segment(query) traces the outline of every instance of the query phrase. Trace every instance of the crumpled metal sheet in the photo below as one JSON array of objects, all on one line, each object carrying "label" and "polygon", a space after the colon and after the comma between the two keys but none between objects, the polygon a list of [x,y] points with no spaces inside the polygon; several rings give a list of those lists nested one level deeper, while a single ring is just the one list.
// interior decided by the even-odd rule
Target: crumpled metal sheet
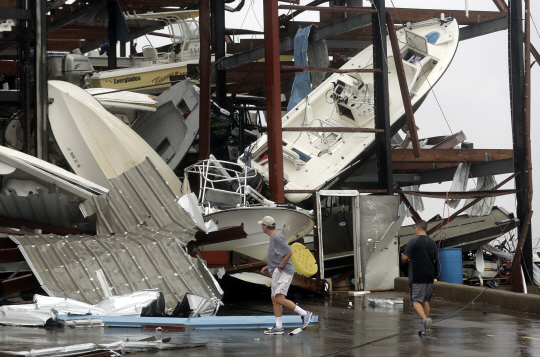
[{"label": "crumpled metal sheet", "polygon": [[97,225],[96,229],[98,234],[122,234],[126,232],[135,231],[140,227],[146,227],[150,229],[163,229],[172,234],[184,244],[195,239],[195,224],[191,218],[178,203],[178,198],[154,165],[148,157],[146,160],[113,179],[109,180],[113,187],[108,193],[98,196],[94,196],[92,200],[85,201],[81,206],[87,217],[97,213]]},{"label": "crumpled metal sheet", "polygon": [[[520,223],[511,214],[501,207],[494,207],[489,215],[478,217],[470,217],[465,214],[460,215],[443,228],[433,233],[431,237],[437,241],[441,248],[460,248],[465,251],[476,249],[517,227]],[[414,225],[405,226],[400,229],[400,244],[402,249],[414,236]],[[437,219],[433,219],[428,222],[428,230],[440,224],[442,219],[440,217]]]},{"label": "crumpled metal sheet", "polygon": [[9,237],[17,244],[36,277],[49,296],[65,297],[95,305],[107,296],[98,280],[96,271],[102,270],[113,295],[120,295],[146,289],[158,289],[164,293],[167,308],[174,309],[187,292],[209,299],[221,299],[223,292],[204,264],[197,258],[190,257],[186,252],[181,241],[168,231],[162,232],[141,226],[132,232],[110,236],[105,235],[91,236],[68,236],[46,235]]},{"label": "crumpled metal sheet", "polygon": [[202,347],[207,344],[181,344],[166,342],[162,340],[157,341],[121,341],[105,344],[96,344],[92,343],[76,344],[67,346],[38,349],[34,349],[27,351],[0,351],[1,355],[33,357],[60,356],[81,356],[90,354],[116,356],[122,355],[114,351],[121,351],[123,354],[151,351],[169,350]]},{"label": "crumpled metal sheet", "polygon": [[[496,198],[494,197],[486,197],[465,211],[471,217],[476,217],[485,216],[489,215],[494,205]],[[470,191],[487,191],[493,189],[497,184],[493,175],[490,176],[478,177],[477,182],[476,188]],[[469,199],[465,201],[465,206],[474,200],[475,199]]]},{"label": "crumpled metal sheet", "polygon": [[37,310],[48,312],[52,310],[56,314],[61,314],[84,315],[88,314],[95,315],[122,316],[140,316],[144,309],[159,298],[160,292],[156,289],[148,289],[127,294],[109,297],[94,305],[67,298],[38,295],[34,296],[35,305]]},{"label": "crumpled metal sheet", "polygon": [[[314,41],[308,43],[307,52],[308,62],[311,67],[328,68],[330,65],[327,43],[325,39],[322,40]],[[328,73],[322,72],[310,72],[311,76],[312,84],[312,90],[313,90],[323,83],[326,78]],[[315,25],[312,26],[316,27]]]},{"label": "crumpled metal sheet", "polygon": [[[457,168],[453,178],[452,184],[449,192],[463,192],[467,190],[467,185],[469,177],[470,170],[471,164],[469,163],[460,163]],[[449,200],[449,206],[452,208],[456,208],[459,204],[461,200],[457,199]]]},{"label": "crumpled metal sheet", "polygon": [[[413,209],[417,212],[424,212],[424,206],[422,197],[418,196],[405,194],[405,196],[409,201]],[[400,217],[402,213],[406,211],[407,213],[407,217],[411,217],[412,215],[406,205],[402,201],[398,208],[398,214]],[[402,187],[402,191],[419,191],[420,185],[414,185]]]},{"label": "crumpled metal sheet", "polygon": [[13,192],[7,195],[0,194],[0,216],[57,226],[92,231],[95,221],[86,219],[81,213],[79,207],[80,202],[74,201],[69,202],[67,196],[62,193],[58,193],[50,194],[38,189],[38,192],[30,194],[27,196],[19,196]]},{"label": "crumpled metal sheet", "polygon": [[55,314],[49,311],[45,311],[35,310],[35,304],[29,304],[27,305],[22,305],[4,306],[0,307],[0,325],[15,326],[43,326],[55,319]]}]

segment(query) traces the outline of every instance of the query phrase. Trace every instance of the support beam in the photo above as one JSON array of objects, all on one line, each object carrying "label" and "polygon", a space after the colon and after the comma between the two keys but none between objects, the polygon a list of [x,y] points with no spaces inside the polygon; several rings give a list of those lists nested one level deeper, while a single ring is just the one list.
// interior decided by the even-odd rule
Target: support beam
[{"label": "support beam", "polygon": [[493,190],[475,191],[453,192],[440,192],[418,191],[403,191],[397,188],[396,192],[401,193],[405,193],[410,195],[429,198],[446,199],[476,199],[480,200],[489,197],[497,197],[516,193],[521,191],[519,190]]},{"label": "support beam", "polygon": [[205,160],[209,158],[210,152],[210,135],[211,85],[211,57],[210,18],[210,0],[201,0],[199,6],[200,49],[201,49],[199,61],[200,79],[200,86],[199,139],[199,149],[198,160]]},{"label": "support beam", "polygon": [[[512,262],[510,276],[511,278],[512,292],[521,293],[525,293],[524,287],[524,283],[522,277],[522,264],[523,248],[525,244],[529,230],[531,219],[534,211],[529,211],[526,217],[526,221],[520,223],[521,230],[519,236],[516,248]],[[529,280],[533,277],[528,276]]]},{"label": "support beam", "polygon": [[93,13],[107,6],[108,0],[96,0],[90,2],[85,6],[74,11],[47,26],[47,33],[51,33],[80,18]]},{"label": "support beam", "polygon": [[357,7],[337,6],[323,7],[313,6],[305,5],[307,6],[295,5],[281,5],[277,8],[284,10],[300,10],[307,11],[330,12],[335,12],[358,13],[376,13],[379,12],[375,9],[364,7]]},{"label": "support beam", "polygon": [[493,0],[494,3],[501,12],[507,12],[509,11],[508,7],[505,2],[504,0]]},{"label": "support beam", "polygon": [[444,163],[479,162],[495,160],[501,160],[514,157],[514,151],[509,149],[435,149],[420,149],[420,158],[415,158],[412,149],[394,149],[392,152],[392,158],[393,162],[417,162],[415,163],[425,162],[434,163],[432,162]]},{"label": "support beam", "polygon": [[403,103],[407,120],[407,126],[415,157],[420,157],[420,150],[419,143],[411,100],[411,98],[407,83],[400,49],[392,16],[389,11],[387,14],[387,20],[388,30],[394,58]]},{"label": "support beam", "polygon": [[408,209],[411,214],[413,219],[415,223],[423,219],[421,219],[421,218],[415,209],[414,209],[405,195],[407,191],[400,191],[402,192],[398,192],[400,199],[405,205]]},{"label": "support beam", "polygon": [[[215,55],[215,61],[217,62],[226,56],[225,45],[225,4],[224,0],[211,0],[211,13],[212,33],[211,37],[212,41],[212,49]],[[216,101],[219,106],[229,109],[227,105],[227,90],[226,88],[227,84],[226,71],[222,69],[218,69],[216,72]]]},{"label": "support beam", "polygon": [[30,289],[39,287],[40,285],[38,281],[33,274],[29,274],[21,276],[7,279],[3,280],[0,280],[0,296],[6,296],[25,291]]},{"label": "support beam", "polygon": [[381,133],[385,131],[382,129],[363,128],[341,127],[311,127],[305,126],[307,127],[288,127],[282,128],[282,131],[306,132],[358,132],[377,133]]},{"label": "support beam", "polygon": [[281,65],[281,72],[289,71],[298,72],[304,72],[306,71],[313,72],[340,73],[372,73],[381,72],[380,69],[338,69],[323,67],[296,66]]},{"label": "support beam", "polygon": [[[301,9],[299,9],[286,15],[285,14],[280,16],[279,19],[280,23],[285,23],[289,21],[300,14],[304,12],[306,10]],[[330,0],[315,0],[305,5],[308,6],[316,6],[327,2]]]},{"label": "support beam", "polygon": [[[524,82],[525,68],[523,35],[522,0],[512,0],[509,5],[508,45],[510,92],[510,98],[512,122],[513,145],[514,151],[514,168],[515,172],[523,172],[524,174],[517,177],[515,188],[523,191],[516,195],[517,201],[517,216],[521,224],[526,224],[526,216],[531,209],[529,190],[533,187],[529,187],[529,177],[530,168],[528,162],[528,158],[530,158],[530,128],[526,122],[524,101],[525,93]],[[527,230],[527,234],[523,248],[523,262],[524,270],[532,273],[532,228]],[[526,64],[530,67],[530,62]]]},{"label": "support beam", "polygon": [[[371,24],[371,14],[359,14],[321,27],[312,29],[308,38],[309,42],[325,39],[356,29],[366,26]],[[218,69],[228,69],[240,66],[245,63],[252,62],[264,58],[264,47],[259,47],[254,49],[227,57],[218,63]],[[287,37],[279,41],[279,46],[277,46],[275,54],[280,53],[294,49],[294,37]]]},{"label": "support beam", "polygon": [[463,41],[478,37],[503,30],[507,30],[508,26],[508,20],[507,16],[503,16],[498,18],[492,19],[484,22],[473,24],[460,28],[459,35],[459,41]]},{"label": "support beam", "polygon": [[48,161],[48,129],[47,125],[48,99],[48,83],[47,72],[48,68],[47,47],[48,43],[47,38],[47,0],[35,0],[36,6],[36,34],[35,39],[36,43],[35,50],[35,79],[36,99],[35,103],[36,133],[36,156],[40,159]]},{"label": "support beam", "polygon": [[[482,200],[484,198],[477,198],[457,211],[448,218],[448,220],[444,221],[444,220],[438,225],[434,227],[425,233],[429,236],[438,230],[449,224],[452,221],[460,214],[466,210]],[[510,181],[520,174],[521,173],[517,172],[515,173],[493,188],[492,187],[491,191],[494,191],[498,189],[508,182]]]},{"label": "support beam", "polygon": [[108,46],[107,50],[108,66],[108,70],[112,70],[117,69],[117,29],[116,14],[118,7],[117,0],[108,0],[107,4],[108,24],[108,40],[107,42]]},{"label": "support beam", "polygon": [[391,131],[389,111],[388,65],[387,62],[387,44],[386,11],[385,0],[374,0],[371,7],[378,10],[378,13],[372,14],[373,46],[373,69],[381,69],[381,73],[374,73],[374,103],[375,125],[375,129],[383,129],[384,133],[376,133],[375,141],[376,143],[378,170],[378,179],[379,189],[387,189],[387,195],[393,195],[393,184],[392,158],[391,149]]},{"label": "support beam", "polygon": [[2,8],[1,10],[0,8],[0,19],[15,19],[26,20],[30,20],[32,16],[31,14],[31,10],[27,9],[6,8]]},{"label": "support beam", "polygon": [[277,0],[264,0],[264,20],[265,44],[264,48],[265,58],[266,82],[266,100],[267,112],[266,117],[268,134],[268,158],[270,195],[270,199],[275,202],[285,202],[284,191],[283,152],[282,141],[280,75],[280,65],[279,54],[280,50],[279,35],[279,28]]}]

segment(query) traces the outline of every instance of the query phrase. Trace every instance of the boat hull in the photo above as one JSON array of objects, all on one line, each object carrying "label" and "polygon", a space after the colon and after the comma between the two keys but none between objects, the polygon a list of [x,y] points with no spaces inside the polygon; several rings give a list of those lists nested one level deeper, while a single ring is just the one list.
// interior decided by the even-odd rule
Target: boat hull
[{"label": "boat hull", "polygon": [[281,232],[287,240],[290,243],[301,238],[312,230],[314,223],[309,215],[301,211],[295,209],[278,207],[242,207],[209,214],[204,217],[205,221],[214,220],[219,228],[231,226],[237,226],[243,224],[244,230],[247,234],[247,238],[203,246],[199,248],[205,251],[232,250],[266,262],[268,254],[268,245],[270,237],[263,232],[260,224],[256,223],[266,216],[271,216],[275,218],[277,231]]},{"label": "boat hull", "polygon": [[[170,80],[170,76],[183,75],[187,75],[187,65],[191,63],[198,63],[198,61],[191,61],[187,62],[181,62],[165,64],[159,64],[132,68],[104,71],[95,74],[89,79],[91,88],[108,88],[118,90],[127,90],[139,93],[152,94],[159,94],[171,87]],[[145,88],[138,87],[150,86]]]},{"label": "boat hull", "polygon": [[53,101],[49,106],[49,120],[52,132],[58,145],[67,161],[76,174],[90,181],[110,189],[111,185],[108,180],[116,177],[143,161],[148,157],[167,181],[171,189],[177,196],[181,196],[181,183],[174,173],[153,149],[137,134],[119,119],[109,112],[94,98],[84,90],[68,82],[56,81],[49,81],[48,92]]}]

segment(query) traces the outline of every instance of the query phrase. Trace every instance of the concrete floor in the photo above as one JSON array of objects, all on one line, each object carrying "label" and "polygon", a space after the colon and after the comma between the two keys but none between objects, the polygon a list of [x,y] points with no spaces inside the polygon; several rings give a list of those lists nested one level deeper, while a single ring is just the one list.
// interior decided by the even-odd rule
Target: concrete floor
[{"label": "concrete floor", "polygon": [[[405,297],[405,303],[401,305],[375,307],[371,306],[363,307],[363,297],[350,297],[345,293],[334,294],[327,298],[296,300],[300,306],[312,311],[319,316],[319,326],[309,328],[295,336],[265,336],[262,330],[194,330],[183,332],[163,332],[143,331],[139,329],[107,328],[76,329],[48,328],[0,327],[0,350],[24,350],[35,348],[55,347],[87,342],[106,343],[128,339],[133,342],[154,335],[158,338],[171,337],[174,343],[206,343],[207,347],[178,351],[163,351],[156,353],[141,353],[137,355],[170,356],[320,356],[482,356],[540,356],[540,316],[506,310],[483,304],[472,304],[451,318],[439,321],[463,308],[466,304],[447,301],[434,296],[432,302],[433,334],[420,337],[417,332],[421,322],[410,306],[407,295],[395,292],[369,294],[376,297]],[[227,305],[220,313],[232,315],[271,315],[271,306],[269,301],[241,302]]]}]

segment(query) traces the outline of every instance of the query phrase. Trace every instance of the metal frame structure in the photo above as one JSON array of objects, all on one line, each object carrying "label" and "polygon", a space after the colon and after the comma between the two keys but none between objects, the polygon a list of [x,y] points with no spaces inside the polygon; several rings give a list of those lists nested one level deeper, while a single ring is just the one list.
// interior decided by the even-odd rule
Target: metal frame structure
[{"label": "metal frame structure", "polygon": [[[185,0],[186,7],[199,4],[201,27],[201,58],[200,62],[201,96],[201,108],[199,158],[207,159],[209,154],[210,82],[213,71],[218,75],[218,97],[224,99],[224,77],[227,70],[266,57],[266,93],[270,135],[275,143],[281,143],[281,87],[279,54],[293,49],[293,37],[279,39],[279,25],[284,26],[290,34],[303,23],[294,20],[294,16],[303,11],[310,10],[320,11],[323,25],[310,31],[309,41],[340,37],[334,44],[356,48],[363,47],[373,40],[375,51],[375,67],[382,71],[374,74],[378,81],[376,87],[378,101],[377,110],[377,180],[371,180],[370,186],[357,181],[355,188],[376,187],[387,194],[392,194],[394,179],[399,181],[400,176],[394,174],[391,157],[396,153],[390,152],[390,133],[388,121],[384,55],[386,24],[392,27],[396,12],[400,12],[400,20],[406,22],[432,17],[434,12],[408,9],[385,9],[385,0],[374,0],[371,8],[354,8],[349,0],[347,6],[315,7],[328,0],[314,0],[307,6],[277,5],[278,0],[265,0],[265,47],[257,47],[225,58],[221,46],[225,37],[224,14],[218,1],[213,1],[213,32],[216,38],[216,54],[221,59],[214,66],[210,65],[210,0],[195,1]],[[19,61],[20,87],[18,93],[0,93],[0,102],[20,103],[26,123],[26,151],[30,152],[32,138],[30,134],[33,129],[37,130],[37,156],[46,159],[48,135],[46,117],[47,99],[46,72],[46,50],[49,37],[60,38],[67,35],[61,29],[72,26],[74,22],[93,12],[107,9],[111,15],[117,7],[117,0],[99,0],[88,2],[77,2],[76,6],[63,9],[49,8],[46,0],[35,0],[28,9],[23,0],[6,0],[12,7],[0,6],[0,18],[13,18],[19,21],[17,38],[3,37],[0,46],[0,55],[8,53],[15,40],[20,44],[17,57]],[[508,30],[508,43],[513,141],[514,145],[513,171],[524,173],[516,178],[517,198],[518,202],[517,215],[523,225],[529,225],[531,213],[532,188],[530,140],[530,53],[538,60],[540,56],[530,43],[530,26],[526,10],[525,32],[522,23],[522,0],[511,0],[508,7],[504,0],[492,0],[500,12],[471,12],[469,20],[459,11],[460,23],[468,25],[460,30],[461,41],[501,30]],[[423,183],[447,176],[454,168],[444,166],[453,153],[447,149],[442,157],[428,159],[432,152],[415,149],[414,157],[422,156],[422,160],[414,160],[416,164],[438,163],[437,168],[421,178]],[[281,145],[271,145],[271,154],[277,161],[271,167],[271,199],[278,202],[284,201]],[[107,36],[77,45],[83,53],[95,49],[105,42],[110,42],[109,67],[115,68],[116,48],[115,16],[110,16]],[[523,229],[523,265],[532,272],[532,237],[530,229]],[[162,23],[140,21],[137,28],[132,28],[128,41],[163,27]],[[490,156],[490,162],[477,164],[489,172],[508,172],[509,157],[498,160]],[[373,33],[364,32],[353,41],[343,35],[349,31],[361,31],[371,25]],[[277,8],[296,10],[289,15],[278,17]],[[414,121],[409,121],[408,126],[414,133]],[[36,55],[32,61],[30,54],[33,49]],[[148,10],[159,5],[148,4]],[[524,0],[527,9],[531,0]],[[304,128],[287,128],[299,131]],[[343,6],[344,1],[335,1]],[[280,70],[289,70],[284,65]],[[32,72],[35,80],[31,81]]]}]

